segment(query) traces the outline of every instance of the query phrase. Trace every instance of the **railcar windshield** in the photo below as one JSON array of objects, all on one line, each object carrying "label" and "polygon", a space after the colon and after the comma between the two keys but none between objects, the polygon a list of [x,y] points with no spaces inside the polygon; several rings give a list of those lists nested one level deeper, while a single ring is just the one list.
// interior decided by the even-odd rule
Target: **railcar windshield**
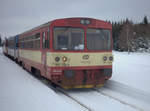
[{"label": "railcar windshield", "polygon": [[54,42],[53,46],[55,50],[84,50],[84,30],[82,28],[78,28],[64,27],[55,27],[54,30],[54,35],[53,44]]},{"label": "railcar windshield", "polygon": [[111,41],[110,34],[111,36],[110,31],[111,30],[100,29],[96,29],[88,28],[86,33],[87,41],[87,49],[90,50],[110,50],[111,48]]}]

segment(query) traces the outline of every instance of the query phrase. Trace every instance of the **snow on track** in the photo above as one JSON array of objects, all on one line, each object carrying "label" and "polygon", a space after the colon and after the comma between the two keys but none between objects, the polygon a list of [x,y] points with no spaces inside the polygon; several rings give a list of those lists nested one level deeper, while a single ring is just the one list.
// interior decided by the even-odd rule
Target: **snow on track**
[{"label": "snow on track", "polygon": [[139,110],[142,111],[149,111],[150,109],[149,102],[150,104],[150,94],[146,92],[126,85],[112,80],[109,80],[108,83],[105,84],[104,87],[97,89],[99,88],[95,89],[102,94],[102,95],[107,96],[113,99],[121,102],[121,103],[129,105],[129,106]]},{"label": "snow on track", "polygon": [[132,53],[128,54],[127,52],[113,52],[114,55],[113,70],[112,78],[111,79],[127,85],[144,91],[150,93],[150,53]]},{"label": "snow on track", "polygon": [[82,103],[78,100],[68,94],[67,91],[64,90],[60,88],[57,88],[57,90],[63,94],[71,99],[76,102],[89,111],[91,111],[93,110],[86,105]]},{"label": "snow on track", "polygon": [[[57,93],[60,94],[58,93],[62,93],[60,95],[64,94],[62,95],[65,96],[69,98],[79,104],[83,107],[89,111],[95,111],[95,109],[96,108],[89,107],[87,103],[85,102],[81,102],[79,97],[78,99],[69,93],[71,91],[81,91],[82,93],[83,90],[87,90],[87,93],[89,90],[93,90],[96,91],[102,95],[105,96],[109,97],[109,98],[119,102],[124,105],[128,105],[130,107],[139,111],[145,111],[143,109],[139,107],[124,101],[122,101],[122,100],[110,95],[111,94],[107,94],[103,92],[101,92],[98,88],[86,89],[74,89],[69,91],[63,90],[63,89],[58,87],[56,88],[55,88],[50,85],[51,83],[49,81],[45,82],[40,81],[43,83],[47,86],[52,89]],[[111,81],[114,82],[115,84],[115,81]],[[113,88],[112,86],[111,88]],[[102,107],[101,105],[100,107]],[[97,108],[96,110],[97,111]]]},{"label": "snow on track", "polygon": [[84,108],[79,105],[78,104],[66,99],[66,100],[62,98],[52,90],[50,89],[28,73],[19,66],[17,64],[6,57],[0,52],[0,111],[86,111]]},{"label": "snow on track", "polygon": [[147,103],[150,103],[150,93],[144,91],[139,89],[137,89],[133,87],[123,84],[113,80],[111,80],[107,81],[107,82],[104,86],[103,88],[106,88],[114,91],[128,96],[129,97],[135,98],[141,101],[143,101]]},{"label": "snow on track", "polygon": [[38,78],[33,75],[33,76],[39,80],[41,82],[51,89],[57,93],[60,93],[67,97],[71,99],[71,101],[73,101],[80,105],[86,109],[88,110],[86,111],[92,111],[90,108],[76,99],[68,94],[65,90],[57,86],[53,86],[53,84],[48,80],[44,78]]},{"label": "snow on track", "polygon": [[101,94],[96,92],[95,90],[91,89],[79,89],[81,90],[77,89],[79,90],[70,90],[66,92],[71,96],[84,104],[85,104],[93,111],[113,111],[111,110],[118,111],[138,111],[138,110],[134,108],[124,104],[120,103],[120,102],[110,98]]},{"label": "snow on track", "polygon": [[103,92],[102,92],[96,88],[94,90],[103,95],[109,97],[109,98],[120,102],[121,103],[125,105],[129,105],[128,106],[138,110],[140,111],[144,111],[144,109],[140,108],[140,107],[128,102],[127,100],[127,102],[120,99],[116,97],[111,95],[111,94]]},{"label": "snow on track", "polygon": [[[134,54],[128,55],[125,53],[121,53],[115,52],[115,59],[114,63],[112,80],[108,81],[108,83],[102,88],[98,89],[102,94],[92,89],[82,89],[72,90],[66,91],[67,94],[86,106],[93,111],[113,111],[111,110],[120,111],[136,111],[140,110],[149,111],[150,109],[148,104],[150,100],[148,99],[150,90],[147,84],[149,81],[148,75],[150,71],[148,67],[150,66],[149,64],[146,64],[146,60],[150,60],[150,54],[143,55],[139,55]],[[14,62],[9,59],[2,54],[0,49],[0,111],[25,111],[29,110],[36,111],[63,111],[61,110],[70,111],[88,111],[88,109],[84,108],[69,98],[65,95],[61,93],[57,93],[53,90],[40,82],[39,80],[32,76],[26,71],[24,70]],[[135,89],[140,89],[138,86],[142,86],[145,85],[141,90],[135,90]],[[142,85],[139,85],[139,81],[143,80]],[[141,56],[146,58],[142,58],[144,62],[140,61]],[[137,66],[138,68],[136,71],[135,68],[130,66]],[[141,69],[141,65],[143,70],[144,71],[139,71],[139,66]],[[141,72],[146,76],[140,75]],[[126,102],[128,104],[122,104]],[[132,80],[134,77],[135,81]],[[135,63],[137,59],[137,64]],[[133,105],[133,107],[129,104]],[[138,106],[137,108],[134,106]],[[131,88],[134,87],[136,88]]]}]

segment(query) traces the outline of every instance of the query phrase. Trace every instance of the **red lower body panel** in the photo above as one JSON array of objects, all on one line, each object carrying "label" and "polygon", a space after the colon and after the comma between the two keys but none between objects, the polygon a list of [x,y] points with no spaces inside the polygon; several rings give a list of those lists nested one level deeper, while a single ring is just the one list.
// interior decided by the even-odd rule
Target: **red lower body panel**
[{"label": "red lower body panel", "polygon": [[[44,65],[39,63],[33,62],[33,61],[22,58],[20,58],[19,61],[22,61],[24,65],[24,66],[27,70],[31,71],[31,67],[33,67],[41,71],[41,75],[50,80],[56,84],[66,89],[73,88],[89,88],[97,86],[99,86],[103,85],[106,81],[107,80],[111,77],[112,71],[112,66],[91,66],[85,67],[87,66],[79,67],[47,67],[49,66],[44,67]],[[105,71],[105,70],[109,70],[110,71]]]}]

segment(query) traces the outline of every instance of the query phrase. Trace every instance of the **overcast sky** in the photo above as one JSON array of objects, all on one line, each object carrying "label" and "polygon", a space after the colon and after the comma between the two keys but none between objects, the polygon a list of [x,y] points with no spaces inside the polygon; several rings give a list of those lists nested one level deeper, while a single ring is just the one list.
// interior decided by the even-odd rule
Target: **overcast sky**
[{"label": "overcast sky", "polygon": [[126,18],[128,18],[132,20],[136,23],[142,21],[144,16],[146,15],[150,22],[150,0],[0,0],[0,33],[3,37],[6,36],[12,36],[23,32],[34,27],[42,24],[49,21],[57,18],[76,17],[87,17],[99,19],[104,20],[117,21],[122,20]]}]

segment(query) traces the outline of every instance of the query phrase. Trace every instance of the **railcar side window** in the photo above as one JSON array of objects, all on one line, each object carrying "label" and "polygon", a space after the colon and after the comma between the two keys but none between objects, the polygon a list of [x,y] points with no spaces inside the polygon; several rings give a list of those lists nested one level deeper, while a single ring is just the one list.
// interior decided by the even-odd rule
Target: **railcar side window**
[{"label": "railcar side window", "polygon": [[33,45],[34,49],[40,49],[40,33],[36,33],[38,34],[35,34],[35,39],[34,37]]},{"label": "railcar side window", "polygon": [[110,32],[110,30],[100,29],[93,29],[89,28],[88,30],[87,28],[87,35],[86,33],[87,37],[86,35],[87,39],[87,49],[90,50],[110,50],[111,48]]},{"label": "railcar side window", "polygon": [[53,41],[54,39],[53,44],[54,42],[53,47],[56,50],[83,50],[84,48],[84,30],[80,28],[76,28],[64,27],[58,27],[54,28],[54,34]]},{"label": "railcar side window", "polygon": [[46,36],[44,31],[42,34],[43,39],[42,37],[42,45],[43,49],[47,47],[45,47],[45,42]]},{"label": "railcar side window", "polygon": [[19,41],[19,47],[23,49],[40,49],[40,33],[37,33],[30,36],[27,36],[21,39],[19,39],[20,43]]},{"label": "railcar side window", "polygon": [[[42,48],[44,49],[48,49],[49,47],[49,41],[50,43],[49,39],[50,41],[50,35],[48,34],[50,34],[48,30],[47,32],[43,32],[42,35],[43,39],[42,40]],[[47,39],[46,37],[47,35]]]},{"label": "railcar side window", "polygon": [[50,46],[50,31],[48,29],[47,34],[46,46],[49,50]]}]

